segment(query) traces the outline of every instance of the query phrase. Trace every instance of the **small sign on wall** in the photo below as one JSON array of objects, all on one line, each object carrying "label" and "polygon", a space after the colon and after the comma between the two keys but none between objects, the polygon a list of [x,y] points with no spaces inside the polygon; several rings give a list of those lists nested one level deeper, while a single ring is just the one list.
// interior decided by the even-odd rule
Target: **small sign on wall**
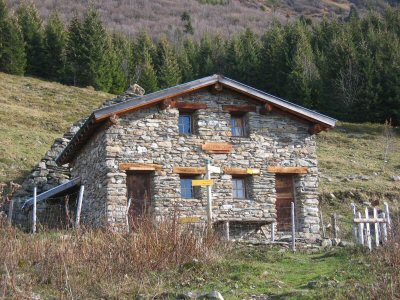
[{"label": "small sign on wall", "polygon": [[205,179],[207,180],[192,180],[192,186],[212,186],[214,184],[214,180],[210,179]]},{"label": "small sign on wall", "polygon": [[253,168],[249,168],[246,170],[247,174],[257,175],[260,174],[260,169]]}]

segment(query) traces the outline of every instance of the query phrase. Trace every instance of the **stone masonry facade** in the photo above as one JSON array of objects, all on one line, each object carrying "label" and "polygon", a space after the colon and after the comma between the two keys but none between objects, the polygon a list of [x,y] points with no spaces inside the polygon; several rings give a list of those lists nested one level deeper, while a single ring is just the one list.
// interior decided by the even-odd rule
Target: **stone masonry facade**
[{"label": "stone masonry facade", "polygon": [[[318,187],[318,175],[315,136],[309,133],[310,124],[290,116],[273,111],[267,114],[259,114],[262,105],[255,102],[250,103],[257,106],[257,111],[245,113],[248,137],[233,137],[231,133],[230,113],[223,110],[223,105],[248,105],[250,100],[241,94],[225,90],[214,95],[205,89],[172,100],[178,101],[207,104],[207,108],[194,111],[192,115],[194,131],[192,135],[180,135],[178,129],[179,109],[169,107],[163,110],[157,105],[121,115],[111,125],[98,129],[71,163],[73,177],[80,176],[85,188],[85,197],[82,209],[82,219],[91,224],[107,224],[122,229],[125,225],[125,215],[127,204],[127,172],[120,169],[120,163],[162,164],[162,169],[151,172],[151,209],[154,217],[166,216],[176,213],[181,217],[197,217],[202,221],[206,221],[207,194],[206,187],[199,187],[195,199],[182,199],[180,193],[180,175],[173,172],[173,167],[204,167],[205,158],[211,159],[214,166],[225,168],[260,168],[260,174],[246,176],[246,183],[248,191],[247,199],[234,199],[232,193],[232,176],[224,173],[213,174],[214,184],[212,188],[214,221],[242,221],[263,220],[273,223],[276,219],[276,206],[275,174],[267,171],[268,166],[299,167],[308,167],[308,174],[294,174],[297,231],[307,237],[315,237],[319,236]],[[219,154],[210,154],[202,151],[202,145],[211,142],[222,142],[232,144],[233,148],[229,153]],[[198,174],[197,179],[204,178]]]}]

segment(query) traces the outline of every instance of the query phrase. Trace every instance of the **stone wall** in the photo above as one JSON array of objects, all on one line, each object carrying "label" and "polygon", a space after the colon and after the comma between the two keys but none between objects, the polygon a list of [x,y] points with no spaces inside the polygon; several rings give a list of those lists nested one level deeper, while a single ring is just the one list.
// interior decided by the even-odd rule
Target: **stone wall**
[{"label": "stone wall", "polygon": [[91,138],[89,142],[84,147],[76,158],[71,162],[72,170],[72,177],[81,177],[81,184],[85,186],[84,199],[82,203],[81,218],[81,222],[86,225],[96,226],[105,225],[107,222],[107,200],[108,194],[107,185],[109,181],[107,175],[109,171],[106,159],[106,152],[108,148],[106,144],[105,133],[105,129],[99,129]]},{"label": "stone wall", "polygon": [[[207,109],[201,109],[194,112],[195,134],[184,136],[178,135],[178,110],[173,108],[162,110],[155,106],[121,116],[117,123],[90,140],[73,164],[73,174],[83,176],[86,187],[84,212],[94,219],[107,217],[107,221],[115,226],[124,226],[127,199],[126,182],[126,172],[119,170],[119,164],[127,162],[161,164],[163,168],[152,175],[152,202],[155,215],[166,215],[176,211],[182,216],[196,216],[206,220],[206,187],[200,187],[198,199],[181,199],[179,174],[173,173],[173,166],[188,167],[204,167],[204,158],[211,158],[214,166],[224,167],[257,168],[261,169],[261,175],[253,175],[246,180],[249,190],[249,199],[240,200],[232,198],[231,174],[214,174],[213,199],[213,212],[216,220],[276,220],[275,201],[275,175],[267,172],[267,167],[271,165],[288,166],[307,166],[310,174],[295,176],[296,196],[296,208],[299,230],[304,233],[319,234],[318,215],[318,203],[316,191],[318,185],[317,164],[315,152],[315,137],[308,134],[309,124],[276,112],[263,115],[256,112],[246,113],[249,133],[249,137],[231,137],[230,114],[222,110],[222,105],[240,105],[249,104],[248,99],[241,95],[225,91],[216,95],[211,94],[207,91],[202,91],[174,100],[207,103]],[[233,150],[227,154],[206,154],[200,148],[205,142],[225,142],[233,144]]]}]

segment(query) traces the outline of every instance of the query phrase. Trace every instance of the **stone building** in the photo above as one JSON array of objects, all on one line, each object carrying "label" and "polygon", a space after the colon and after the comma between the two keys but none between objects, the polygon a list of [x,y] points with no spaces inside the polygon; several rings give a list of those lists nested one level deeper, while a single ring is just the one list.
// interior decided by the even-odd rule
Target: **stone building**
[{"label": "stone building", "polygon": [[318,175],[315,134],[333,127],[337,121],[326,116],[265,93],[220,75],[214,75],[147,95],[129,97],[123,101],[94,111],[69,142],[56,160],[59,165],[69,164],[72,179],[86,187],[82,209],[82,219],[93,227],[106,224],[117,228],[124,227],[128,199],[131,198],[130,216],[134,219],[139,219],[145,215],[158,217],[176,214],[181,221],[202,223],[207,221],[207,186],[196,186],[206,175],[205,161],[210,160],[212,166],[220,169],[211,174],[212,222],[216,224],[228,221],[232,224],[255,224],[259,226],[275,222],[279,231],[287,231],[290,223],[290,203],[295,202],[297,231],[306,237],[313,238],[319,236],[318,187]]}]

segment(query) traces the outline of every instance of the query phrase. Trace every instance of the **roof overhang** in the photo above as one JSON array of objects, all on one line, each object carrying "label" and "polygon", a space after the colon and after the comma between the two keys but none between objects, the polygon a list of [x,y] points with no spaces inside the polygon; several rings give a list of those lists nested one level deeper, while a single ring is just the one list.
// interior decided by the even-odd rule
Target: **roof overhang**
[{"label": "roof overhang", "polygon": [[[38,195],[37,194],[36,201],[37,203],[56,196],[60,196],[65,193],[79,186],[81,181],[80,178],[75,178],[65,183],[55,187],[49,190]],[[27,210],[33,205],[34,199],[32,196],[31,198],[27,199],[23,205],[22,208],[23,210]]]},{"label": "roof overhang", "polygon": [[179,85],[146,95],[130,99],[124,102],[105,107],[94,111],[56,160],[57,164],[64,164],[70,162],[75,155],[86,142],[92,133],[105,122],[116,115],[122,115],[140,109],[155,105],[165,100],[191,93],[210,86],[219,84],[221,86],[245,95],[262,103],[270,105],[283,111],[315,124],[318,128],[312,133],[316,133],[322,130],[326,130],[335,126],[337,120],[327,116],[282,99],[236,81],[223,76],[215,74],[211,76],[206,77]]}]

